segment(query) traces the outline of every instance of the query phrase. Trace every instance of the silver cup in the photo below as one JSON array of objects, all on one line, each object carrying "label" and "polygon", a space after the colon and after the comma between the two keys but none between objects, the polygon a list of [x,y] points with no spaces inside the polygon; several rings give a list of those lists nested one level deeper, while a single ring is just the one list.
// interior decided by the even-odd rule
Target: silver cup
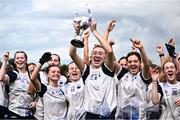
[{"label": "silver cup", "polygon": [[82,16],[83,17],[74,18],[74,22],[80,21],[80,32],[76,37],[76,39],[75,37],[72,41],[71,39],[71,44],[76,47],[81,48],[85,47],[84,46],[83,40],[84,42],[83,38],[83,34],[84,30],[86,30],[90,25],[90,21],[88,17]]}]

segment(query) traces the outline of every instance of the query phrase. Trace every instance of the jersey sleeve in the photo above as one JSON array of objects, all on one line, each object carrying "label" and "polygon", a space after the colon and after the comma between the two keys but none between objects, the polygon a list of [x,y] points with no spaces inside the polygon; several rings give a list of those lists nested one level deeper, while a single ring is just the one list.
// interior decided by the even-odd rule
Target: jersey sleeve
[{"label": "jersey sleeve", "polygon": [[141,80],[142,79],[145,84],[150,84],[151,82],[151,78],[147,79],[145,79],[142,73],[142,70],[140,73]]},{"label": "jersey sleeve", "polygon": [[45,86],[42,82],[41,85],[41,91],[36,93],[41,97],[43,97],[43,96],[47,90],[47,86]]},{"label": "jersey sleeve", "polygon": [[17,79],[18,75],[16,72],[12,71],[8,72],[7,74],[9,78],[9,82],[11,83],[15,81]]},{"label": "jersey sleeve", "polygon": [[162,100],[163,94],[162,88],[159,84],[158,82],[157,89],[158,89],[158,93],[162,94],[161,95],[161,96],[160,100],[161,98]]},{"label": "jersey sleeve", "polygon": [[128,69],[123,68],[122,66],[121,68],[122,69],[118,72],[117,77],[119,81],[128,71]]},{"label": "jersey sleeve", "polygon": [[106,64],[104,64],[106,63],[102,64],[102,69],[105,74],[111,77],[115,77],[114,76],[115,71],[114,70],[112,71],[108,68]]},{"label": "jersey sleeve", "polygon": [[85,81],[88,76],[90,72],[90,66],[85,64],[84,70],[82,74],[83,83]]}]

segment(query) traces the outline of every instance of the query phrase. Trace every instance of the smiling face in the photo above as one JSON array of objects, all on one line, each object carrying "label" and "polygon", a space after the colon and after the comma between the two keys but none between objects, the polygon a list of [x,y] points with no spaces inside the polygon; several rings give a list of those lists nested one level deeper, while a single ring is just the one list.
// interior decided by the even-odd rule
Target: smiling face
[{"label": "smiling face", "polygon": [[47,69],[47,77],[49,81],[53,81],[58,82],[58,80],[59,80],[61,75],[60,72],[60,67],[56,65],[50,65]]},{"label": "smiling face", "polygon": [[97,68],[99,68],[103,63],[105,59],[105,50],[101,47],[95,47],[92,52],[91,57],[91,61],[92,67]]},{"label": "smiling face", "polygon": [[70,63],[72,64],[69,64],[68,68],[68,72],[69,78],[71,82],[75,82],[79,80],[81,76],[81,74],[79,68],[77,67],[75,63]]},{"label": "smiling face", "polygon": [[51,59],[52,60],[48,61],[48,65],[60,65],[60,58],[57,54],[53,54],[51,55]]},{"label": "smiling face", "polygon": [[31,74],[33,74],[31,73],[35,70],[36,64],[32,63],[31,63],[29,64],[28,65],[28,69]]},{"label": "smiling face", "polygon": [[129,55],[131,56],[127,57],[127,63],[129,71],[132,75],[135,75],[140,71],[141,63],[137,56],[135,55]]},{"label": "smiling face", "polygon": [[175,83],[176,81],[176,69],[175,65],[171,62],[166,62],[163,67],[163,71],[167,80],[171,83]]},{"label": "smiling face", "polygon": [[124,59],[120,59],[119,62],[120,65],[125,68],[128,69],[127,62],[126,58],[122,58]]},{"label": "smiling face", "polygon": [[27,68],[26,67],[27,61],[27,57],[25,53],[23,52],[16,52],[14,56],[14,64],[15,64],[17,69],[20,70]]}]

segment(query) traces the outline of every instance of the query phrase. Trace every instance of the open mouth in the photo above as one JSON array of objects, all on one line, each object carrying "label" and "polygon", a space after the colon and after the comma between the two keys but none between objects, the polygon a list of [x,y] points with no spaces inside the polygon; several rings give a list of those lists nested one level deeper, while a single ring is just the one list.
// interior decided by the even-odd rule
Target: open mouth
[{"label": "open mouth", "polygon": [[100,63],[100,59],[96,59],[93,61],[97,64]]},{"label": "open mouth", "polygon": [[78,77],[78,73],[72,73],[73,78],[74,77]]},{"label": "open mouth", "polygon": [[135,66],[134,65],[130,66],[131,69],[134,70],[138,67]]},{"label": "open mouth", "polygon": [[173,77],[173,72],[168,72],[168,76],[171,77]]}]

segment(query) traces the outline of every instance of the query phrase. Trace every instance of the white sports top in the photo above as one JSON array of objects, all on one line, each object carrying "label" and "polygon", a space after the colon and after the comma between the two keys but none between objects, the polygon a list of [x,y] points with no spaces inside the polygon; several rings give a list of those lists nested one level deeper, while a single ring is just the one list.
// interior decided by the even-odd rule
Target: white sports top
[{"label": "white sports top", "polygon": [[55,88],[50,86],[48,86],[46,91],[43,97],[43,101],[44,107],[43,106],[44,112],[44,120],[57,120],[61,119],[62,120],[66,119],[67,111],[67,101],[65,97],[64,93],[60,88],[60,87]]},{"label": "white sports top", "polygon": [[[30,108],[29,107],[30,103],[33,101],[33,96],[28,93],[29,81],[30,83],[29,77],[27,72],[23,74],[24,73],[19,73],[15,71],[13,71],[17,76],[16,80],[12,82],[10,82],[9,91],[10,89],[9,94],[9,110],[21,116],[32,116],[32,112]],[[11,78],[10,79],[11,81]]]},{"label": "white sports top", "polygon": [[76,82],[71,82],[65,85],[66,93],[65,91],[66,98],[67,98],[69,102],[69,106],[68,111],[67,119],[75,120],[79,120],[82,114],[85,112],[83,108],[84,94],[84,84],[82,78]]},{"label": "white sports top", "polygon": [[141,72],[138,73],[134,76],[128,72],[121,78],[120,78],[118,86],[118,104],[116,114],[116,118],[119,119],[142,119],[146,119],[147,98],[147,84],[144,83],[146,82],[144,79]]},{"label": "white sports top", "polygon": [[163,92],[163,93],[162,97],[163,96],[160,104],[162,108],[162,112],[160,118],[162,120],[180,120],[180,106],[176,105],[175,102],[178,99],[180,99],[180,82],[178,82],[175,84],[171,84],[167,82],[162,82],[164,83],[159,83],[159,85],[160,85]]},{"label": "white sports top", "polygon": [[84,107],[86,111],[94,114],[98,114],[103,116],[107,118],[116,107],[117,103],[116,94],[116,83],[114,75],[114,72],[110,71],[104,64],[98,69],[92,69],[92,67],[88,65],[86,65],[82,77],[85,82],[85,92]]},{"label": "white sports top", "polygon": [[7,83],[5,82],[0,81],[0,106],[8,107],[8,95],[6,87]]}]

